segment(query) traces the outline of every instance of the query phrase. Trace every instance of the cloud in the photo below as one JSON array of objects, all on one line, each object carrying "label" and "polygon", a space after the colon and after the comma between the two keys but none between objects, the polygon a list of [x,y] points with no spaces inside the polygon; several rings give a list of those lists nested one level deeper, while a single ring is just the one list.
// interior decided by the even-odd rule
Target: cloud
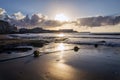
[{"label": "cloud", "polygon": [[2,15],[6,13],[5,9],[0,8],[0,15]]},{"label": "cloud", "polygon": [[55,27],[60,26],[64,23],[57,22],[59,21],[51,20],[47,20],[43,22],[42,25],[42,26],[47,27]]},{"label": "cloud", "polygon": [[116,25],[120,23],[120,16],[97,16],[99,17],[95,17],[81,18],[77,19],[76,25],[81,26],[95,27],[97,27],[109,25]]},{"label": "cloud", "polygon": [[24,15],[20,12],[16,12],[18,13],[14,13],[12,16],[12,18],[17,19],[15,20],[20,20],[24,18],[26,16]]},{"label": "cloud", "polygon": [[3,20],[5,16],[5,12],[6,13],[5,9],[0,8],[0,19]]},{"label": "cloud", "polygon": [[64,25],[64,23],[54,20],[49,20],[46,15],[44,15],[40,13],[37,13],[33,14],[30,18],[29,15],[24,16],[26,15],[24,15],[20,12],[17,13],[14,13],[13,15],[9,17],[7,16],[8,17],[4,20],[11,22],[9,23],[14,24],[17,26],[22,27],[31,27],[29,28],[34,27],[32,28],[37,27],[43,27],[41,28],[50,27],[54,27],[61,26],[63,23]]},{"label": "cloud", "polygon": [[32,25],[36,25],[37,23],[37,26],[40,22],[41,23],[47,19],[47,16],[43,15],[39,13],[35,13],[37,14],[33,14],[31,18],[31,23]]}]

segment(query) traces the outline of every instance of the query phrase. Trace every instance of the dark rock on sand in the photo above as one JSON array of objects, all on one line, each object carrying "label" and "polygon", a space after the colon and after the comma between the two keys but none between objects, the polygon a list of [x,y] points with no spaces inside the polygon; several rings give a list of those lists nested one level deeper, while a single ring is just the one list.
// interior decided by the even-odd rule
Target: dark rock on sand
[{"label": "dark rock on sand", "polygon": [[46,43],[50,43],[47,41],[39,40],[37,41],[38,40],[30,42],[27,44],[35,47],[43,47]]},{"label": "dark rock on sand", "polygon": [[95,44],[94,47],[97,48],[98,46],[98,44]]},{"label": "dark rock on sand", "polygon": [[80,49],[80,48],[76,46],[74,48],[75,53],[76,52]]},{"label": "dark rock on sand", "polygon": [[39,57],[40,56],[40,52],[37,50],[36,50],[33,52],[34,56],[35,57]]},{"label": "dark rock on sand", "polygon": [[8,51],[6,52],[9,54],[11,54],[12,51],[22,52],[26,52],[27,51],[32,50],[32,48],[20,48],[11,47],[7,48],[2,48],[2,50],[0,50],[0,53]]}]

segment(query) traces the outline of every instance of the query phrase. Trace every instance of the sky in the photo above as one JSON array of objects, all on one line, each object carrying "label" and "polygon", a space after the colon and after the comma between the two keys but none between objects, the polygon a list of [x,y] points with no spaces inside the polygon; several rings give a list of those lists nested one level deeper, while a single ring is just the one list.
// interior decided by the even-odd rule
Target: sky
[{"label": "sky", "polygon": [[[6,11],[7,14],[12,15],[12,14],[16,15],[17,19],[20,19],[24,17],[28,14],[29,16],[33,16],[32,21],[33,20],[36,20],[36,17],[35,15],[34,17],[33,14],[38,14],[36,15],[40,17],[40,19],[44,19],[45,18],[44,15],[47,16],[47,20],[42,24],[42,27],[47,26],[47,29],[57,30],[58,29],[74,29],[78,31],[88,31],[95,32],[93,31],[102,32],[120,32],[120,24],[116,25],[112,25],[111,27],[110,25],[95,27],[89,27],[91,28],[84,26],[76,26],[75,24],[71,23],[58,26],[59,24],[57,22],[53,21],[48,21],[51,20],[58,20],[60,21],[60,19],[57,19],[60,18],[62,16],[62,21],[63,19],[63,17],[66,22],[68,17],[69,20],[74,21],[80,18],[90,17],[103,16],[120,15],[120,0],[0,0],[0,4],[1,14],[2,14]],[[64,14],[64,15],[61,15],[62,14],[60,13]],[[55,17],[58,16],[58,17],[59,18]],[[59,15],[57,14],[61,14]],[[67,18],[65,17],[67,16]],[[36,22],[38,21],[34,21]],[[40,24],[39,26],[41,26]]]},{"label": "sky", "polygon": [[119,14],[120,12],[120,0],[0,0],[0,8],[2,8],[6,10],[8,14],[12,14],[20,11],[21,12],[24,14],[27,14],[32,15],[34,13],[40,13],[46,15],[50,18],[53,19],[56,14],[63,13],[68,16],[68,17],[72,19],[82,17],[98,16],[100,15],[104,16],[105,15],[110,15]]}]

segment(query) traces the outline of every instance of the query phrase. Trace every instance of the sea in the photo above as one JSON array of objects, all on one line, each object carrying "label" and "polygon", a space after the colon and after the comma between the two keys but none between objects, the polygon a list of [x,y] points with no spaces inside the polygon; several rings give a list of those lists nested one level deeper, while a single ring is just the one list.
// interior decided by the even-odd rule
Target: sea
[{"label": "sea", "polygon": [[[1,71],[2,71],[5,73],[3,70],[9,70],[9,67],[6,67],[13,65],[13,70],[15,66],[16,72],[17,74],[19,68],[29,72],[26,74],[32,74],[28,71],[34,72],[33,73],[39,77],[44,74],[45,71],[48,72],[49,77],[54,80],[54,77],[58,80],[58,78],[62,79],[63,80],[120,80],[120,35],[115,35],[97,34],[69,33],[46,33],[32,34],[28,33],[26,34],[11,34],[7,35],[9,38],[14,39],[22,39],[41,40],[45,40],[50,41],[50,43],[45,45],[42,47],[33,47],[33,49],[32,51],[24,52],[20,53],[14,52],[11,54],[0,54],[0,64],[4,67],[1,67]],[[38,50],[40,53],[40,57],[38,58],[33,58],[34,56],[32,55],[34,50]],[[56,39],[62,39],[60,38],[65,38],[64,41],[56,41]],[[7,61],[6,63],[2,63],[5,61]],[[15,77],[13,76],[7,76],[10,77]],[[30,55],[31,56],[26,56],[26,55]],[[19,63],[20,66],[17,65]],[[13,64],[16,63],[18,63],[17,64]],[[16,76],[18,75],[16,74],[15,74]],[[22,56],[23,58],[20,57]],[[42,69],[41,67],[42,65]],[[39,75],[38,73],[39,71]]]}]

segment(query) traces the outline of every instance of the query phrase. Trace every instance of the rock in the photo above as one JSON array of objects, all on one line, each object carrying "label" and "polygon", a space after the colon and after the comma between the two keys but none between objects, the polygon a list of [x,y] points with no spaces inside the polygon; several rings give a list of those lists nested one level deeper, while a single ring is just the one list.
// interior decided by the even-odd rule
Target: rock
[{"label": "rock", "polygon": [[28,45],[31,45],[35,47],[43,47],[46,43],[50,43],[48,41],[40,40],[34,40],[36,41],[32,40],[34,41],[28,42]]},{"label": "rock", "polygon": [[7,54],[11,54],[13,52],[8,51]]},{"label": "rock", "polygon": [[11,54],[13,52],[25,52],[33,49],[31,48],[25,47],[21,48],[23,47],[19,48],[11,46],[5,47],[7,46],[4,47],[0,49],[0,53],[5,52],[9,54]]},{"label": "rock", "polygon": [[75,53],[76,52],[80,49],[80,48],[76,46],[74,48]]},{"label": "rock", "polygon": [[38,50],[36,50],[33,52],[34,56],[35,57],[39,57],[40,53]]},{"label": "rock", "polygon": [[56,61],[60,61],[58,58]]},{"label": "rock", "polygon": [[98,41],[98,43],[106,43],[106,41],[102,40],[103,41]]},{"label": "rock", "polygon": [[98,44],[95,44],[94,47],[97,48],[98,46]]},{"label": "rock", "polygon": [[11,25],[11,24],[5,21],[1,20],[0,21],[0,34],[5,34],[12,33],[16,33],[18,30],[16,26],[15,25]]},{"label": "rock", "polygon": [[104,41],[99,41],[102,43],[106,43],[106,41],[102,40]]}]

